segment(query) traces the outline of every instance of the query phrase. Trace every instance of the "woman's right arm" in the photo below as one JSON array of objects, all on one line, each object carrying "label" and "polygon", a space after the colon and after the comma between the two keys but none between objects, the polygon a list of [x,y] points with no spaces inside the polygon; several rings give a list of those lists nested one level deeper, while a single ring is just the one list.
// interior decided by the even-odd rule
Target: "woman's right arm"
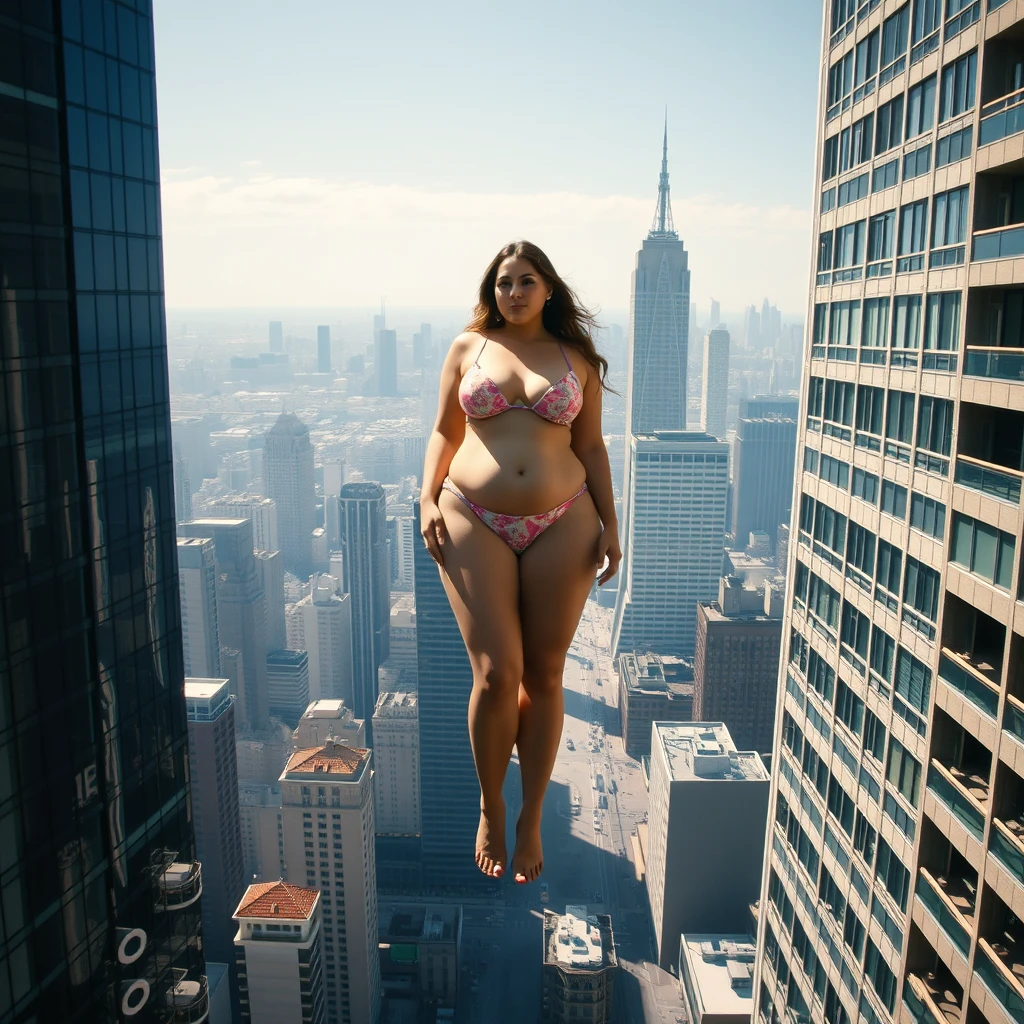
[{"label": "woman's right arm", "polygon": [[445,360],[441,374],[437,417],[426,447],[420,501],[421,533],[430,554],[439,565],[443,566],[442,548],[447,534],[437,503],[443,481],[447,475],[450,464],[465,435],[465,415],[459,403],[458,392],[462,377],[462,367],[468,347],[476,335],[462,334],[453,341]]}]

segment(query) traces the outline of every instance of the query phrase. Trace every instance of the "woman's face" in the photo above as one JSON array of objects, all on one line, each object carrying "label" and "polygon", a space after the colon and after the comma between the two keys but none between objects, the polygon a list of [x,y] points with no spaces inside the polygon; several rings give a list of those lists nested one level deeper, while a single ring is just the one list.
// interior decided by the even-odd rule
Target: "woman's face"
[{"label": "woman's face", "polygon": [[546,301],[551,293],[551,288],[530,262],[521,257],[508,257],[499,265],[495,285],[495,297],[499,312],[506,322],[514,324],[524,324],[541,315]]}]

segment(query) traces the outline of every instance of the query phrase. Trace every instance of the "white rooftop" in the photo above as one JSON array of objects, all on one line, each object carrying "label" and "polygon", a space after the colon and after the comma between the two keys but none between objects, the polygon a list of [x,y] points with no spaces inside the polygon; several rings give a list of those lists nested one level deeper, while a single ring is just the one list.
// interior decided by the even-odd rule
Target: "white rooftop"
[{"label": "white rooftop", "polygon": [[664,751],[671,781],[769,781],[769,776],[759,755],[753,751],[737,752],[726,724],[719,722],[681,723],[656,721],[652,723],[652,751],[655,744]]},{"label": "white rooftop", "polygon": [[595,915],[588,915],[586,905],[567,905],[565,914],[559,918],[556,936],[555,951],[558,962],[577,968],[589,967],[600,968],[603,961],[603,953],[601,936]]},{"label": "white rooftop", "polygon": [[685,967],[691,983],[689,987],[699,1005],[691,1008],[695,1012],[693,1024],[699,1024],[703,1015],[751,1015],[753,996],[752,978],[755,958],[755,947],[749,935],[704,933],[681,935],[680,961],[685,960]]},{"label": "white rooftop", "polygon": [[304,713],[303,718],[329,718],[336,719],[343,716],[346,710],[344,701],[340,699],[322,699],[310,703]]},{"label": "white rooftop", "polygon": [[185,694],[187,699],[209,700],[216,696],[222,688],[229,685],[229,679],[220,679],[196,677],[185,677]]}]

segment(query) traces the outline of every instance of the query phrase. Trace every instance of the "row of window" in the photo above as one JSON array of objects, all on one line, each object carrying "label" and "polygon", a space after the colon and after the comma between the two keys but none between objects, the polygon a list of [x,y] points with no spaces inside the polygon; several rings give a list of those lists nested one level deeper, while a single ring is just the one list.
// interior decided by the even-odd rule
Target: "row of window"
[{"label": "row of window", "polygon": [[815,304],[813,325],[813,344],[844,347],[916,349],[947,351],[958,351],[961,334],[962,293],[958,291],[937,293],[888,296]]}]

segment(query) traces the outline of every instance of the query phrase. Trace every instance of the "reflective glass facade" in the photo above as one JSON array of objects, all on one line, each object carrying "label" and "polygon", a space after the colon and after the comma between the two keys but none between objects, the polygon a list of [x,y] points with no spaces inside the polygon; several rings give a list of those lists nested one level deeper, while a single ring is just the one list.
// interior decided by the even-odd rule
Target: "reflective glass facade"
[{"label": "reflective glass facade", "polygon": [[[206,996],[199,913],[201,885],[191,821],[175,541],[162,279],[152,23],[149,0],[0,1],[0,669],[0,1021],[202,1020]],[[179,1012],[169,1017],[168,998],[174,988]]]}]

